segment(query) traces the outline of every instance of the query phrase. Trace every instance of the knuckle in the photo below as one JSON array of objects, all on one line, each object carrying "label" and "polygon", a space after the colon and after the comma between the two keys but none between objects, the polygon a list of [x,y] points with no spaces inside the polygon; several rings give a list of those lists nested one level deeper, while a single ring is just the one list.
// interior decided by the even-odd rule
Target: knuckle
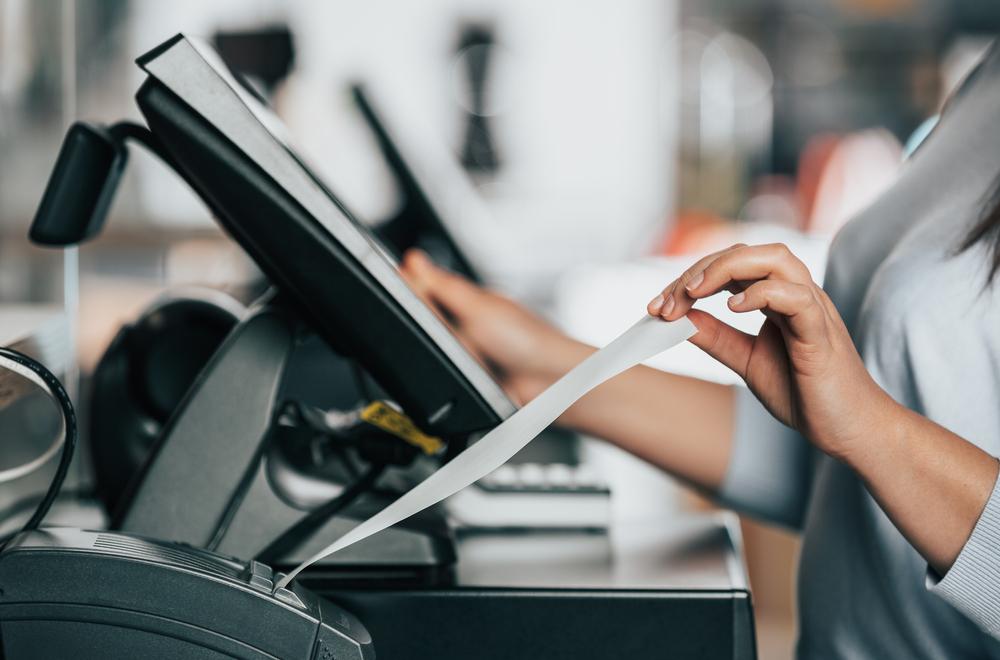
[{"label": "knuckle", "polygon": [[768,258],[777,261],[784,261],[793,256],[791,251],[786,244],[778,242],[762,246],[762,252],[767,255]]},{"label": "knuckle", "polygon": [[787,299],[787,291],[779,282],[768,280],[760,283],[761,285],[758,294],[761,303],[776,303]]},{"label": "knuckle", "polygon": [[698,272],[707,273],[708,269],[709,268],[699,269],[696,265],[683,273],[678,280],[674,290],[684,294],[687,286]]},{"label": "knuckle", "polygon": [[779,242],[775,244],[775,250],[778,255],[783,258],[793,257],[794,256],[791,250],[787,244]]},{"label": "knuckle", "polygon": [[744,289],[740,292],[733,295],[739,295],[741,292],[743,297],[740,306],[744,306],[755,303],[761,299],[762,295],[761,289],[757,285],[753,285]]},{"label": "knuckle", "polygon": [[799,278],[811,281],[811,275],[808,269],[786,243],[775,243],[772,248],[776,259],[785,263],[785,267],[789,269],[788,272],[793,273]]},{"label": "knuckle", "polygon": [[732,251],[721,256],[706,267],[704,271],[706,278],[717,273],[725,272],[735,260],[739,258],[738,251]]},{"label": "knuckle", "polygon": [[833,318],[839,318],[839,314],[824,290],[821,287],[813,286],[813,294],[818,312],[828,319]]}]

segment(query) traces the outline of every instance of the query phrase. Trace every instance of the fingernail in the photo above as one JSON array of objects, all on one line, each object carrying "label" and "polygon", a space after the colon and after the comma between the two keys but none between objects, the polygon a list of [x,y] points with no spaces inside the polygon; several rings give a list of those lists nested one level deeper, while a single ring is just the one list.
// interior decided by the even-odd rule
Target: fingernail
[{"label": "fingernail", "polygon": [[661,316],[665,317],[669,315],[673,309],[675,305],[675,300],[672,295],[668,298],[667,298],[660,312]]},{"label": "fingernail", "polygon": [[702,271],[693,276],[691,279],[685,286],[687,290],[691,291],[697,288],[701,284],[704,279],[704,275]]},{"label": "fingernail", "polygon": [[649,309],[652,314],[657,314],[660,310],[664,303],[664,297],[661,293],[649,303]]},{"label": "fingernail", "polygon": [[736,294],[729,298],[729,304],[732,308],[739,305],[742,304],[745,298],[745,293],[741,292]]}]

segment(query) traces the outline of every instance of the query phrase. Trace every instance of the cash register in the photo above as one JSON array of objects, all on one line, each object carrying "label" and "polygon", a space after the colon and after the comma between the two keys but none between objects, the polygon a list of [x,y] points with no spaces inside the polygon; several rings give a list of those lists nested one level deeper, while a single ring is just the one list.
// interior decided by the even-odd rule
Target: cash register
[{"label": "cash register", "polygon": [[[98,233],[126,159],[126,141],[141,141],[181,176],[206,203],[221,226],[253,258],[274,288],[237,324],[188,392],[129,491],[112,533],[32,531],[20,536],[0,558],[0,581],[12,581],[25,606],[44,602],[74,578],[76,599],[89,604],[88,621],[102,625],[124,599],[132,612],[143,588],[151,603],[139,618],[174,617],[182,627],[185,593],[201,608],[187,624],[206,626],[210,610],[219,611],[221,635],[239,641],[232,619],[243,603],[280,613],[260,624],[264,630],[282,629],[287,607],[304,606],[309,624],[298,640],[319,638],[332,613],[343,624],[333,632],[356,653],[366,652],[368,631],[381,658],[622,657],[668,648],[684,657],[753,658],[752,611],[732,519],[702,516],[659,531],[624,529],[611,535],[567,532],[457,537],[441,511],[430,510],[336,554],[303,574],[291,593],[246,596],[285,569],[353,526],[407,487],[407,481],[447,460],[516,410],[494,380],[400,278],[393,257],[301,160],[275,116],[233,77],[209,46],[179,34],[137,60],[148,76],[135,98],[147,124],[74,125],[68,134],[31,232],[35,242],[52,245],[75,244]],[[356,410],[322,411],[282,398],[282,380],[292,347],[314,334],[357,363],[371,384],[371,400]],[[301,468],[317,453],[332,455],[347,450],[354,456],[339,467],[350,479],[330,479]],[[323,498],[297,501],[295,480],[310,479]],[[117,571],[129,577],[127,590],[110,587]],[[102,631],[111,636],[132,625],[122,619]],[[122,634],[136,649],[153,638]]]}]

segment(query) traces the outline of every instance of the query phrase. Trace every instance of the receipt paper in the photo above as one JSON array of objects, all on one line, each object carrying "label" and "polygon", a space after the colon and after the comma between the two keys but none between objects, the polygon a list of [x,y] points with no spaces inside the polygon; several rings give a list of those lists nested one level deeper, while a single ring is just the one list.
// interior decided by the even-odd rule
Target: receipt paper
[{"label": "receipt paper", "polygon": [[555,420],[576,401],[599,384],[687,339],[695,333],[695,328],[685,317],[671,323],[647,315],[602,349],[593,354],[494,429],[384,509],[358,525],[298,566],[277,583],[275,589],[284,587],[309,565],[391,526],[441,501],[489,474],[506,462]]}]

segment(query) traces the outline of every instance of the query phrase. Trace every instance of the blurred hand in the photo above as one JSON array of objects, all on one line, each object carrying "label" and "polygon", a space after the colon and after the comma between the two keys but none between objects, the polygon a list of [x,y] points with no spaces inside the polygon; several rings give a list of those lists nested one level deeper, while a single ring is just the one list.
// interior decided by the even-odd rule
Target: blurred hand
[{"label": "blurred hand", "polygon": [[[825,452],[841,458],[887,421],[886,415],[897,405],[870,377],[837,310],[823,290],[813,281],[805,265],[783,244],[751,246],[739,244],[707,256],[695,263],[648,305],[648,313],[673,321],[685,315],[699,328],[691,341],[741,376],[751,390],[777,419],[799,430]],[[735,329],[703,311],[691,309],[695,301],[723,290],[735,293],[728,301],[729,309],[742,313],[761,310],[767,319],[756,337]]]},{"label": "blurred hand", "polygon": [[444,317],[466,348],[491,370],[512,397],[522,404],[534,397],[590,353],[586,346],[569,338],[554,327],[508,298],[481,288],[460,276],[438,267],[421,250],[410,250],[404,256],[400,270],[413,290]]}]

